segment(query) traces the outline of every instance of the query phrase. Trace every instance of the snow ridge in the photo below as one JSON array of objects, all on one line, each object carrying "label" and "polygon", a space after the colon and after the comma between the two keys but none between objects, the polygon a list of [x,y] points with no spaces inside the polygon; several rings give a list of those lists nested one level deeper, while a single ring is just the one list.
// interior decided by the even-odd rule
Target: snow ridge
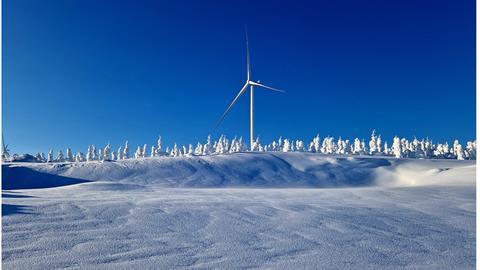
[{"label": "snow ridge", "polygon": [[[76,163],[65,162],[61,163],[14,163],[3,165],[4,178],[3,183],[5,189],[33,188],[55,186],[80,183],[87,181],[116,183],[145,186],[172,187],[220,188],[229,187],[260,187],[264,188],[305,187],[325,188],[338,187],[401,186],[436,184],[458,184],[475,182],[475,161],[398,159],[392,157],[350,156],[292,152],[288,153],[278,152],[248,152],[212,156],[170,157],[161,157],[107,161],[95,161]],[[48,183],[44,182],[48,175],[56,176]]]}]

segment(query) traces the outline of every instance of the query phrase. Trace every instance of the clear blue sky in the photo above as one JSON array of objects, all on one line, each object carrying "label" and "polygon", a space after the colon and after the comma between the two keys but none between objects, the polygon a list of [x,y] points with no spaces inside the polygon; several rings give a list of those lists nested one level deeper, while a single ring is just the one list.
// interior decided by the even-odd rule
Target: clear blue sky
[{"label": "clear blue sky", "polygon": [[216,122],[244,82],[246,76],[244,24],[248,23],[254,79],[289,92],[285,94],[256,90],[256,131],[264,143],[280,136],[309,140],[318,133],[322,136],[367,137],[374,128],[389,140],[395,135],[410,137],[430,137],[436,142],[457,138],[464,142],[475,137],[475,1],[410,0],[376,1],[172,1],[4,0],[3,8],[3,129],[7,142],[15,152],[34,152],[70,148],[85,152],[88,144],[104,145],[110,141],[117,148],[127,138],[133,147],[145,143],[152,144],[160,133],[167,144],[203,141],[208,134],[242,135],[247,139],[249,126],[249,99],[245,94],[217,131],[212,131]]}]

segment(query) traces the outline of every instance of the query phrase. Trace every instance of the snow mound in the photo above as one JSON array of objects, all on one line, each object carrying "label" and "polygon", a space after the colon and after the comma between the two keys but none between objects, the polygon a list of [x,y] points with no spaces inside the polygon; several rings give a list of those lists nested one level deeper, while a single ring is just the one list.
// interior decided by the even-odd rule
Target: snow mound
[{"label": "snow mound", "polygon": [[172,187],[220,188],[225,187],[261,187],[266,188],[299,187],[314,187],[319,188],[338,187],[437,185],[462,185],[475,183],[475,161],[441,160],[398,159],[387,157],[353,156],[337,156],[308,153],[292,153],[268,152],[266,153],[240,153],[210,156],[198,156],[178,158],[162,157],[139,159],[131,159],[112,162],[50,163],[14,163],[2,166],[3,178],[3,189],[20,189],[41,188],[75,184],[88,181],[101,182],[91,186],[91,188],[114,190],[128,190],[137,189],[147,186]]}]

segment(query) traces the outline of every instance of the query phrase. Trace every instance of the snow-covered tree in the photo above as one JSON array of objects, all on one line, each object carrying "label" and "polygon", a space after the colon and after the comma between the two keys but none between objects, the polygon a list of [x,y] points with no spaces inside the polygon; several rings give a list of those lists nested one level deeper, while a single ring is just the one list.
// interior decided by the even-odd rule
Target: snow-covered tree
[{"label": "snow-covered tree", "polygon": [[142,148],[139,146],[138,146],[136,151],[134,155],[135,159],[137,159],[142,158]]},{"label": "snow-covered tree", "polygon": [[74,162],[74,158],[72,152],[70,148],[67,148],[66,153],[66,160],[69,162]]},{"label": "snow-covered tree", "polygon": [[389,155],[391,154],[389,148],[388,149],[388,144],[385,140],[383,151],[384,155]]},{"label": "snow-covered tree", "polygon": [[104,156],[102,148],[99,148],[98,150],[98,154],[97,159],[102,161],[104,160]]},{"label": "snow-covered tree", "polygon": [[401,141],[399,137],[395,136],[393,142],[392,147],[392,151],[395,157],[397,158],[401,158],[403,154],[402,152]]},{"label": "snow-covered tree", "polygon": [[64,162],[65,160],[63,153],[60,149],[57,155],[56,161],[59,162]]},{"label": "snow-covered tree", "polygon": [[53,162],[54,158],[53,160],[53,150],[50,150],[48,153],[47,161],[48,163]]},{"label": "snow-covered tree", "polygon": [[355,138],[354,141],[353,150],[353,154],[360,154],[362,153],[361,142],[359,138]]},{"label": "snow-covered tree", "polygon": [[463,160],[465,159],[465,155],[464,154],[462,145],[460,144],[458,140],[455,140],[453,146],[453,148],[455,152],[455,154],[458,160]]},{"label": "snow-covered tree", "polygon": [[421,142],[415,138],[414,139],[411,144],[412,146],[410,148],[413,153],[415,158],[420,159],[418,158],[423,158],[423,150],[422,152]]},{"label": "snow-covered tree", "polygon": [[321,151],[321,139],[318,133],[317,135],[313,140],[313,148],[316,153],[320,153]]},{"label": "snow-covered tree", "polygon": [[92,149],[90,145],[89,145],[87,149],[86,160],[88,162],[93,160]]},{"label": "snow-covered tree", "polygon": [[376,145],[376,149],[378,153],[382,153],[382,141],[380,133],[377,137]]},{"label": "snow-covered tree", "polygon": [[172,150],[170,155],[174,157],[178,157],[179,156],[179,152],[178,147],[176,143],[174,143],[174,146]]},{"label": "snow-covered tree", "polygon": [[246,151],[246,147],[243,141],[243,137],[240,137],[237,142],[237,152],[242,152]]},{"label": "snow-covered tree", "polygon": [[116,156],[116,152],[114,151],[112,151],[111,154],[111,159],[112,161],[117,160]]},{"label": "snow-covered tree", "polygon": [[159,136],[157,142],[156,155],[161,155],[162,151],[163,151],[162,144],[162,138],[163,137]]},{"label": "snow-covered tree", "polygon": [[208,155],[212,153],[212,152],[211,135],[208,135],[207,139],[207,143],[204,145],[203,150],[203,155]]},{"label": "snow-covered tree", "polygon": [[444,151],[443,145],[439,143],[434,151],[434,155],[435,157],[440,159],[444,158],[444,153],[443,149]]},{"label": "snow-covered tree", "polygon": [[449,154],[454,151],[450,151],[449,145],[448,142],[445,142],[445,144],[443,144],[443,149],[444,157],[446,158],[450,158],[451,155]]},{"label": "snow-covered tree", "polygon": [[377,136],[375,134],[375,130],[372,131],[371,139],[369,143],[369,154],[371,155],[375,155],[373,154],[377,153]]},{"label": "snow-covered tree", "polygon": [[145,158],[147,157],[147,144],[144,144],[142,152],[142,157]]},{"label": "snow-covered tree", "polygon": [[203,154],[203,147],[201,143],[199,142],[198,142],[196,147],[195,150],[195,155],[199,156]]},{"label": "snow-covered tree", "polygon": [[283,147],[282,151],[285,152],[289,152],[291,151],[291,147],[290,142],[288,139],[284,139],[283,143]]},{"label": "snow-covered tree", "polygon": [[296,150],[300,152],[304,152],[305,150],[305,146],[303,141],[301,140],[296,140]]},{"label": "snow-covered tree", "polygon": [[470,142],[472,141],[468,141],[467,143],[466,150],[466,157],[471,160],[475,160],[476,158],[476,141]]},{"label": "snow-covered tree", "polygon": [[228,143],[224,135],[221,135],[219,139],[215,144],[215,153],[218,154],[222,154],[227,153],[228,145]]},{"label": "snow-covered tree", "polygon": [[130,153],[128,152],[130,152],[129,148],[128,139],[125,143],[124,151],[123,155],[123,159],[129,159],[130,157]]},{"label": "snow-covered tree", "polygon": [[97,149],[95,145],[93,145],[91,151],[91,160],[98,160],[98,156]]},{"label": "snow-covered tree", "polygon": [[117,154],[117,160],[122,160],[123,158],[123,153],[121,145],[118,149]]},{"label": "snow-covered tree", "polygon": [[193,156],[194,155],[194,151],[193,146],[194,145],[190,144],[189,143],[187,155],[189,156]]},{"label": "snow-covered tree", "polygon": [[84,162],[85,160],[84,155],[83,157],[83,153],[79,152],[78,151],[75,157],[75,161],[78,162]]},{"label": "snow-covered tree", "polygon": [[434,148],[432,141],[431,141],[427,139],[424,143],[423,145],[424,147],[423,149],[424,153],[424,157],[428,159],[432,158],[434,156],[433,151],[434,153]]},{"label": "snow-covered tree", "polygon": [[111,159],[111,150],[110,143],[108,143],[106,147],[104,149],[104,160],[108,160],[107,161]]},{"label": "snow-covered tree", "polygon": [[152,145],[151,150],[150,157],[155,157],[156,155],[156,150],[155,146]]},{"label": "snow-covered tree", "polygon": [[352,147],[350,143],[350,140],[348,139],[344,141],[344,154],[351,154],[351,151]]},{"label": "snow-covered tree", "polygon": [[260,144],[258,136],[255,141],[252,144],[250,148],[250,151],[255,152],[259,151],[260,149]]},{"label": "snow-covered tree", "polygon": [[37,153],[35,157],[38,163],[39,162],[44,162],[44,160],[40,152],[38,153]]}]

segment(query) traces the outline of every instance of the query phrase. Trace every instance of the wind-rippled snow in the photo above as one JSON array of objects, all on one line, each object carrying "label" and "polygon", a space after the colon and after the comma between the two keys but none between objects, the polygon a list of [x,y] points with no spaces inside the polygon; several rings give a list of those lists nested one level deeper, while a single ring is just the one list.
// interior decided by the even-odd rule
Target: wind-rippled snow
[{"label": "wind-rippled snow", "polygon": [[[2,201],[3,231],[2,252],[4,269],[245,269],[451,269],[473,269],[475,265],[475,162],[446,160],[399,160],[387,158],[335,157],[303,153],[250,154],[249,153],[208,157],[176,158],[161,158],[115,162],[72,164],[20,164],[4,165]],[[35,182],[36,177],[47,179],[52,174],[47,186]],[[11,188],[5,191],[5,184]]]}]

